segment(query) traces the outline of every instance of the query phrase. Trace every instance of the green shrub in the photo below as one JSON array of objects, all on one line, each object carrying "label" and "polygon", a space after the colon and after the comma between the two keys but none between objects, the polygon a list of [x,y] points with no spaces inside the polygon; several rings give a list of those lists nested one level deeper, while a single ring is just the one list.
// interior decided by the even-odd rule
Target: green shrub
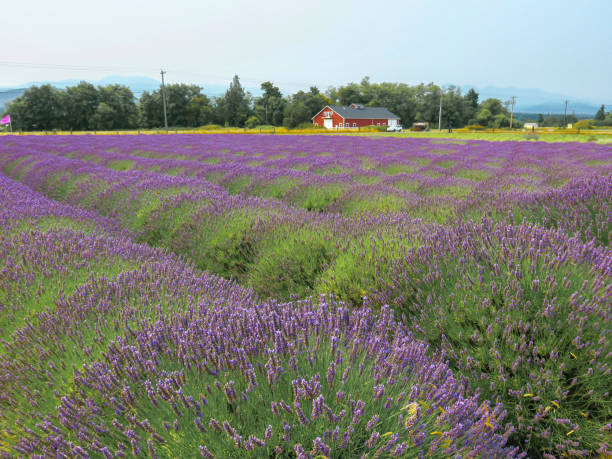
[{"label": "green shrub", "polygon": [[354,240],[338,249],[338,254],[328,268],[319,279],[315,290],[320,293],[330,293],[341,300],[358,307],[362,305],[364,297],[369,296],[369,292],[380,290],[383,284],[389,281],[389,269],[392,265],[392,261],[406,255],[414,247],[419,244],[417,238],[413,237],[398,238],[385,233],[368,234],[358,240]]},{"label": "green shrub", "polygon": [[304,229],[297,233],[287,227],[284,236],[272,238],[261,250],[248,275],[247,284],[263,296],[286,300],[293,296],[303,298],[315,293],[315,287],[320,276],[332,259],[334,252],[334,246],[329,237],[322,235],[320,231]]},{"label": "green shrub", "polygon": [[327,129],[323,126],[315,126],[312,122],[308,121],[299,124],[292,129],[299,130],[303,130],[307,129],[309,130],[314,129],[323,130]]},{"label": "green shrub", "polygon": [[291,200],[296,204],[310,211],[322,212],[326,210],[342,196],[344,192],[344,188],[339,184],[331,184],[323,186],[314,186],[299,189],[299,192],[294,195]]},{"label": "green shrub", "polygon": [[256,127],[259,123],[259,119],[258,117],[253,115],[247,119],[245,123],[245,127],[251,129]]},{"label": "green shrub", "polygon": [[593,127],[593,120],[588,119],[584,119],[577,122],[573,124],[573,128],[578,129],[592,129]]},{"label": "green shrub", "polygon": [[175,238],[176,243],[180,243],[182,247],[174,248],[181,253],[187,253],[199,268],[209,270],[220,275],[242,279],[250,270],[250,266],[257,251],[259,232],[254,228],[263,222],[256,215],[238,211],[231,212],[224,215],[210,216],[208,212],[204,211],[186,225],[181,238]]}]

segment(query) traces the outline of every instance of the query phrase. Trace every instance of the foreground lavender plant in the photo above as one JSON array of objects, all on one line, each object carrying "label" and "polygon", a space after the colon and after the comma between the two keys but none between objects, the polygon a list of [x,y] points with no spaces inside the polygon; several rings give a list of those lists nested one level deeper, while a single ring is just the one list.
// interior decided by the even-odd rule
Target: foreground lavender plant
[{"label": "foreground lavender plant", "polygon": [[502,432],[504,411],[466,395],[444,363],[428,358],[426,348],[399,327],[388,310],[375,317],[368,309],[351,312],[323,299],[320,303],[262,304],[255,308],[227,304],[186,316],[182,312],[148,325],[111,343],[102,360],[88,365],[74,375],[75,392],[61,399],[56,428],[65,433],[60,443],[54,435],[26,439],[17,447],[24,452],[50,448],[67,454],[81,448],[98,453],[105,446],[117,452],[115,445],[131,443],[134,450],[149,450],[150,455],[194,454],[194,450],[218,457],[285,454],[294,452],[304,457],[325,456],[393,455],[454,454],[492,457],[514,455],[516,451],[502,448],[511,431]]},{"label": "foreground lavender plant", "polygon": [[593,451],[608,454],[609,435],[607,425],[612,414],[608,402],[612,385],[612,349],[609,337],[612,318],[612,255],[610,251],[565,235],[562,231],[552,231],[528,225],[515,226],[495,224],[486,220],[479,224],[465,224],[437,230],[409,256],[394,263],[390,282],[372,300],[393,305],[408,315],[407,326],[450,358],[451,365],[487,398],[502,402],[517,433],[511,439],[532,454],[545,453],[555,456],[570,452],[588,455]]},{"label": "foreground lavender plant", "polygon": [[[172,457],[199,454],[208,457],[293,454],[305,457],[362,454],[404,455],[430,452],[504,456],[517,453],[503,446],[511,431],[502,428],[503,410],[468,393],[442,361],[427,356],[427,347],[404,331],[387,308],[376,315],[367,309],[351,311],[331,300],[293,302],[288,304],[262,303],[236,284],[196,271],[169,254],[107,235],[91,236],[55,228],[47,232],[32,230],[4,234],[0,246],[25,256],[3,260],[3,266],[12,278],[0,283],[1,292],[10,292],[16,306],[26,306],[31,289],[39,290],[49,275],[65,287],[72,277],[72,288],[52,293],[48,306],[30,317],[2,341],[0,388],[0,438],[5,452],[26,456],[45,455]],[[107,277],[109,259],[125,260],[114,278]],[[21,187],[19,195],[35,204],[41,196]],[[90,275],[80,279],[74,274],[82,266],[89,266]],[[43,283],[31,286],[30,280],[39,278]],[[2,318],[15,311],[2,309]]]}]

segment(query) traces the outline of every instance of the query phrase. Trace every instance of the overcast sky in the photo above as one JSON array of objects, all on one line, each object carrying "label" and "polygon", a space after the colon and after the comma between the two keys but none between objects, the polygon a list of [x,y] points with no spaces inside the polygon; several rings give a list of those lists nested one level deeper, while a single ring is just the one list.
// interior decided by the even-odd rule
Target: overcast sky
[{"label": "overcast sky", "polygon": [[367,74],[374,81],[394,81],[410,83],[431,82],[442,84],[536,88],[602,102],[612,100],[612,0],[528,0],[366,1],[310,0],[306,1],[180,0],[167,1],[149,0],[21,0],[3,2],[0,29],[3,44],[0,54],[0,87],[38,80],[57,80],[73,78],[96,79],[110,75],[144,75],[159,79],[159,67],[165,67],[169,82],[226,83],[237,73],[245,85],[253,86],[264,80],[271,80],[289,91],[315,84],[321,88],[359,80]]}]

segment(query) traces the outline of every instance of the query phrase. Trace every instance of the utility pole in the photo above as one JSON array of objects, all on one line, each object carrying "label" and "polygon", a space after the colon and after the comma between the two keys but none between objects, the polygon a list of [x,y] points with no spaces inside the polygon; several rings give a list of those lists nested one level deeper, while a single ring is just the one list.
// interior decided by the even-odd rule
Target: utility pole
[{"label": "utility pole", "polygon": [[160,72],[161,75],[162,87],[161,86],[162,92],[163,110],[166,133],[168,132],[167,112],[166,103],[166,94],[165,89],[164,76],[166,72],[162,69]]},{"label": "utility pole", "polygon": [[512,108],[511,110],[510,125],[510,129],[512,129],[513,123],[513,116],[514,106],[516,101],[516,97],[514,96],[512,96],[511,101],[510,100]]},{"label": "utility pole", "polygon": [[568,100],[565,100],[564,120],[564,124],[563,126],[564,128],[567,127],[567,110]]},{"label": "utility pole", "polygon": [[440,96],[439,113],[439,132],[441,132],[441,128],[442,110],[442,104],[443,90],[444,89],[440,88],[441,92]]}]

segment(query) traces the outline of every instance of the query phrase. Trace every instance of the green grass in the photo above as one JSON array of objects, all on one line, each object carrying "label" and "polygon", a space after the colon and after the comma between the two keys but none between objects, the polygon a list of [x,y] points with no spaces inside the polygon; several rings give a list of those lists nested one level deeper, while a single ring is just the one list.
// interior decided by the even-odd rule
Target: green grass
[{"label": "green grass", "polygon": [[299,194],[290,196],[290,199],[293,203],[310,211],[322,212],[330,208],[333,204],[337,202],[344,193],[344,184],[329,184],[322,186],[312,186],[301,188]]},{"label": "green grass", "polygon": [[399,212],[406,209],[406,201],[400,197],[390,194],[383,195],[363,196],[357,196],[342,202],[341,207],[341,213],[346,214],[371,213],[378,213]]},{"label": "green grass", "polygon": [[5,339],[14,331],[25,325],[26,321],[36,326],[38,322],[38,315],[44,309],[53,310],[56,302],[61,295],[69,296],[81,285],[90,278],[97,275],[103,275],[110,278],[114,277],[121,272],[137,268],[135,263],[124,260],[119,257],[106,257],[92,260],[80,261],[77,266],[63,265],[64,270],[51,272],[46,275],[32,270],[33,274],[28,285],[20,285],[17,290],[0,288],[0,303],[18,305],[18,309],[10,311],[5,310],[0,319],[0,338]]},{"label": "green grass", "polygon": [[257,256],[247,274],[247,285],[254,289],[263,296],[287,300],[294,296],[298,298],[303,298],[313,294],[318,278],[334,255],[335,250],[334,244],[328,236],[320,234],[319,230],[308,230],[304,229],[296,233],[287,228],[286,231],[279,230],[277,235],[261,247]]},{"label": "green grass", "polygon": [[417,192],[421,186],[419,181],[415,179],[402,179],[404,180],[399,180],[392,183],[392,186],[401,190],[411,192]]},{"label": "green grass", "polygon": [[315,291],[321,294],[332,294],[337,298],[355,306],[360,306],[363,302],[363,298],[379,290],[387,282],[391,281],[390,272],[393,261],[405,255],[411,250],[419,246],[420,242],[418,235],[413,234],[403,238],[398,238],[384,231],[379,230],[368,233],[359,238],[347,242],[337,250],[337,254],[326,270],[318,278]]},{"label": "green grass", "polygon": [[421,194],[429,196],[440,196],[438,197],[450,196],[457,199],[462,199],[468,196],[471,192],[471,188],[468,186],[451,185],[449,186],[441,186],[421,188],[420,191]]},{"label": "green grass", "polygon": [[472,169],[461,169],[453,173],[454,176],[461,178],[468,179],[474,181],[483,181],[491,177],[493,175],[489,172],[484,170]]},{"label": "green grass", "polygon": [[335,165],[333,166],[329,166],[322,168],[314,170],[314,173],[318,175],[322,175],[323,176],[328,175],[347,174],[351,172],[351,170],[341,166]]},{"label": "green grass", "polygon": [[366,185],[370,185],[378,183],[382,180],[380,176],[372,175],[355,175],[351,178],[354,180],[358,183]]},{"label": "green grass", "polygon": [[281,177],[266,183],[257,183],[250,192],[255,195],[263,197],[281,199],[285,198],[285,197],[299,186],[299,181]]},{"label": "green grass", "polygon": [[398,163],[400,164],[391,164],[383,166],[376,167],[376,170],[383,173],[387,175],[410,174],[415,173],[418,168],[416,165],[410,164],[404,164]]},{"label": "green grass", "polygon": [[236,195],[245,191],[251,184],[253,179],[252,176],[239,176],[226,181],[224,181],[222,185],[225,187],[229,194]]},{"label": "green grass", "polygon": [[107,163],[106,167],[107,167],[114,170],[121,171],[127,171],[132,170],[135,168],[136,162],[133,160],[112,160]]}]

